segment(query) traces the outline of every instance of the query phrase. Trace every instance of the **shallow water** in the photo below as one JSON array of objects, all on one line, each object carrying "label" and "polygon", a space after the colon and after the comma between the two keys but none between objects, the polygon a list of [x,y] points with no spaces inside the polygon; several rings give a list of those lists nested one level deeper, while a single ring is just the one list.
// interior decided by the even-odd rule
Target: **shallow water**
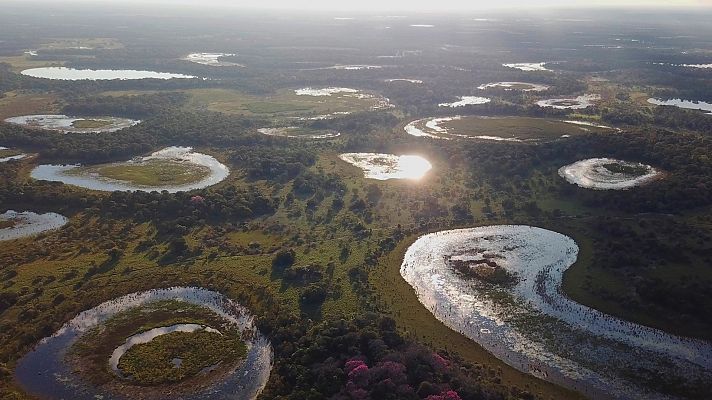
[{"label": "shallow water", "polygon": [[505,67],[531,72],[534,71],[551,71],[545,67],[546,62],[541,62],[539,63],[517,63],[501,64]]},{"label": "shallow water", "polygon": [[[651,166],[647,165],[606,158],[595,158],[583,160],[577,162],[563,167],[559,169],[559,175],[565,179],[570,183],[575,184],[581,187],[598,190],[625,190],[648,183],[660,177],[660,172]],[[610,171],[603,166],[610,163],[632,166],[638,166],[646,168],[646,173],[639,176],[632,176],[628,174],[616,173]]]},{"label": "shallow water", "polygon": [[220,61],[220,57],[229,57],[236,56],[236,54],[228,53],[192,53],[184,57],[183,60],[203,65],[218,67],[244,67],[244,65],[236,63],[224,61]]},{"label": "shallow water", "polygon": [[[59,131],[65,133],[108,133],[115,132],[138,124],[142,121],[132,119],[113,117],[72,117],[64,115],[24,115],[5,119],[6,122],[33,128],[38,128]],[[99,128],[79,128],[72,126],[76,121],[93,120],[107,122],[107,125]]]},{"label": "shallow water", "polygon": [[[4,157],[0,157],[0,163],[3,163],[15,160],[20,160],[25,158],[29,156],[28,155],[23,153],[21,154],[17,154]],[[6,147],[0,146],[0,150],[11,150]]]},{"label": "shallow water", "polygon": [[[245,308],[216,292],[201,288],[189,287],[175,287],[166,289],[158,289],[130,294],[101,304],[96,307],[81,313],[64,325],[52,336],[42,339],[31,352],[20,359],[15,370],[15,377],[18,382],[27,392],[39,397],[51,399],[93,400],[100,398],[122,399],[126,398],[83,381],[73,373],[64,360],[68,350],[85,333],[121,312],[150,303],[163,300],[175,300],[206,307],[219,315],[241,331],[246,342],[248,350],[246,361],[222,381],[201,392],[179,397],[186,400],[209,398],[219,400],[244,400],[256,398],[267,383],[272,365],[272,348],[268,340],[255,328],[253,318]],[[176,398],[172,394],[165,398]]]},{"label": "shallow water", "polygon": [[[589,107],[594,106],[596,101],[600,100],[600,96],[593,94],[587,94],[573,98],[558,98],[542,100],[537,102],[536,104],[541,107],[559,109],[573,109],[573,110],[589,108]],[[565,105],[557,104],[561,102],[571,102],[572,104]]]},{"label": "shallow water", "polygon": [[78,69],[63,67],[43,67],[41,68],[32,68],[21,71],[22,75],[38,78],[57,80],[125,80],[148,79],[160,79],[164,80],[171,79],[189,79],[198,77],[183,74],[162,72],[135,70],[106,70]]},{"label": "shallow water", "polygon": [[387,79],[384,81],[388,83],[399,82],[404,82],[416,84],[421,84],[425,83],[423,81],[419,79],[401,78],[395,78],[391,79]]},{"label": "shallow water", "polygon": [[460,100],[455,102],[447,103],[440,103],[438,107],[447,107],[454,108],[463,107],[469,105],[480,105],[490,103],[491,99],[483,97],[475,96],[459,96]]},{"label": "shallow water", "polygon": [[9,240],[32,236],[45,232],[61,228],[68,222],[68,218],[56,213],[51,213],[39,214],[27,211],[23,212],[18,212],[9,210],[4,213],[0,214],[0,221],[14,220],[15,226],[0,229],[0,241]]},{"label": "shallow water", "polygon": [[154,159],[174,160],[207,167],[211,170],[209,176],[197,182],[179,185],[148,186],[138,185],[128,182],[103,177],[96,174],[71,175],[67,173],[81,166],[78,165],[39,165],[31,171],[31,177],[38,180],[57,181],[93,190],[108,191],[167,191],[171,193],[201,189],[217,184],[229,176],[229,168],[213,157],[205,154],[193,152],[191,147],[178,147],[174,146],[155,152],[148,156],[120,163],[110,164],[115,165],[137,164]]},{"label": "shallow water", "polygon": [[342,160],[362,169],[366,178],[379,180],[398,179],[407,179],[416,180],[422,178],[432,167],[431,163],[422,157],[414,155],[406,155],[398,156],[391,154],[367,153],[346,153],[339,156]]},{"label": "shallow water", "polygon": [[695,101],[679,99],[670,99],[666,100],[653,98],[648,99],[648,103],[660,106],[674,106],[685,109],[698,110],[705,112],[705,114],[712,114],[712,103],[708,103],[703,101]]},{"label": "shallow water", "polygon": [[[483,90],[494,88],[501,88],[507,90],[519,90],[525,92],[531,92],[529,91],[538,92],[545,91],[551,88],[547,85],[522,82],[494,82],[492,83],[484,84],[479,86],[478,89]],[[529,86],[526,88],[518,89],[514,87],[523,85]]]},{"label": "shallow water", "polygon": [[[400,274],[414,288],[419,301],[443,323],[471,339],[511,366],[553,382],[582,392],[593,398],[648,399],[672,398],[629,381],[628,374],[658,373],[691,382],[697,379],[705,383],[712,379],[712,345],[703,341],[686,339],[612,317],[568,299],[561,290],[563,274],[577,259],[578,247],[572,239],[562,234],[534,227],[507,225],[445,231],[422,236],[406,251]],[[512,288],[496,287],[463,277],[447,260],[474,261],[486,257],[519,278]]]},{"label": "shallow water", "polygon": [[335,138],[341,135],[339,132],[327,132],[319,134],[297,134],[289,133],[302,128],[294,127],[282,127],[278,128],[262,128],[258,129],[259,133],[269,136],[283,137],[288,138],[318,139],[326,139]]},{"label": "shallow water", "polygon": [[304,88],[295,90],[295,95],[306,96],[331,96],[335,94],[349,93],[351,94],[355,93],[359,93],[359,90],[350,88],[335,87],[319,88],[314,88],[308,87]]}]

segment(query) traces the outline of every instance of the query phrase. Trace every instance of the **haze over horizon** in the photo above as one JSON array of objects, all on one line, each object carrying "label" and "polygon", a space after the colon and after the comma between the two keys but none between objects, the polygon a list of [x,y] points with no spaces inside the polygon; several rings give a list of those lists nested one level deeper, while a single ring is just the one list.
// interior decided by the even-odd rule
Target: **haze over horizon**
[{"label": "haze over horizon", "polygon": [[[521,8],[625,8],[629,7],[646,8],[669,8],[712,7],[712,0],[681,0],[677,1],[655,0],[600,0],[593,2],[589,0],[545,0],[541,1],[515,0],[500,0],[496,2],[483,1],[443,0],[437,2],[422,0],[409,1],[405,0],[392,0],[387,2],[376,0],[363,0],[356,2],[336,2],[324,0],[299,1],[279,0],[269,0],[257,2],[246,0],[233,1],[227,0],[209,0],[205,1],[185,0],[72,0],[73,3],[111,4],[124,5],[136,4],[147,5],[156,4],[160,5],[167,4],[185,6],[193,5],[208,6],[226,6],[232,8],[280,10],[365,11],[409,10],[418,11],[453,11],[462,10],[467,11]],[[36,3],[68,3],[62,0],[43,0]],[[26,4],[29,2],[20,2]]]}]

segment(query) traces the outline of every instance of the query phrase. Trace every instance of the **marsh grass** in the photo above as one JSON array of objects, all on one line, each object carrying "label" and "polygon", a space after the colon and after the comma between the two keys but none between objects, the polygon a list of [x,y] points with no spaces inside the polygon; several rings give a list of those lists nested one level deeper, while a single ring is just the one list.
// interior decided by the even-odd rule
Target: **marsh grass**
[{"label": "marsh grass", "polygon": [[[202,330],[194,332],[174,332],[154,338],[150,342],[133,346],[121,357],[118,368],[132,381],[141,385],[154,385],[179,382],[195,375],[207,368],[223,363],[231,363],[246,356],[247,348],[237,331],[230,331],[219,333]],[[176,366],[172,360],[181,359],[180,365]]]},{"label": "marsh grass", "polygon": [[111,121],[95,119],[81,119],[73,122],[72,127],[80,129],[87,129],[102,128],[111,125]]},{"label": "marsh grass", "polygon": [[123,181],[142,186],[162,186],[188,184],[199,181],[210,175],[210,168],[205,166],[185,162],[181,162],[173,160],[152,159],[138,163],[128,163],[112,164],[77,168],[66,172],[69,174],[78,176],[92,174],[97,174],[104,178]]}]

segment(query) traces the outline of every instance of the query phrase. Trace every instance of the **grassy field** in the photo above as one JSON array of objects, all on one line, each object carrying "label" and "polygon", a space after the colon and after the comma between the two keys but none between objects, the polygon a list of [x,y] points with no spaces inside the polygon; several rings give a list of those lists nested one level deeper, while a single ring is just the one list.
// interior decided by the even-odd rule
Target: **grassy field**
[{"label": "grassy field", "polygon": [[376,104],[376,99],[364,99],[336,94],[329,96],[297,96],[292,89],[282,89],[271,95],[263,97],[248,95],[234,90],[224,89],[195,89],[187,91],[193,97],[188,107],[197,108],[204,108],[209,110],[228,114],[245,115],[305,116],[310,115],[320,115],[338,112],[356,112],[368,110]]},{"label": "grassy field", "polygon": [[53,67],[62,66],[66,63],[62,61],[51,60],[53,61],[43,60],[34,60],[31,56],[25,55],[19,56],[10,56],[0,57],[0,63],[5,63],[10,64],[11,70],[18,73],[25,69],[45,67]]},{"label": "grassy field", "polygon": [[123,163],[94,166],[88,166],[74,169],[67,172],[68,174],[80,176],[91,174],[99,174],[101,177],[123,181],[142,186],[156,186],[179,185],[191,183],[199,181],[210,175],[210,170],[208,167],[169,160],[161,160],[154,159],[135,164],[129,163]]},{"label": "grassy field", "polygon": [[[141,385],[155,385],[178,382],[194,376],[206,368],[222,363],[231,363],[246,356],[246,344],[240,340],[239,332],[227,334],[203,331],[195,332],[176,332],[160,336],[147,343],[134,346],[126,352],[119,362],[118,368],[135,382]],[[180,358],[180,365],[176,367],[173,361]]]},{"label": "grassy field", "polygon": [[53,114],[59,111],[61,107],[61,101],[53,95],[49,94],[28,94],[16,91],[12,91],[4,93],[4,97],[0,97],[0,119],[3,119],[15,116],[37,114]]},{"label": "grassy field", "polygon": [[111,125],[111,122],[106,120],[88,119],[81,119],[79,120],[75,121],[71,124],[74,128],[83,129],[89,129],[100,128],[105,127]]},{"label": "grassy field", "polygon": [[95,49],[112,50],[124,48],[124,46],[118,39],[112,38],[59,38],[54,40],[44,43],[39,46],[40,50],[44,49],[49,50],[78,49],[83,49],[90,50]]},{"label": "grassy field", "polygon": [[[531,140],[552,140],[560,138],[564,135],[576,136],[594,132],[604,133],[613,131],[609,129],[586,126],[580,126],[553,119],[522,117],[491,117],[466,116],[437,124],[442,128],[448,129],[448,133],[443,135],[433,132],[435,135],[453,138],[460,136],[464,137],[483,136],[488,136],[508,139]],[[425,125],[427,119],[415,125],[426,132],[431,132]]]}]

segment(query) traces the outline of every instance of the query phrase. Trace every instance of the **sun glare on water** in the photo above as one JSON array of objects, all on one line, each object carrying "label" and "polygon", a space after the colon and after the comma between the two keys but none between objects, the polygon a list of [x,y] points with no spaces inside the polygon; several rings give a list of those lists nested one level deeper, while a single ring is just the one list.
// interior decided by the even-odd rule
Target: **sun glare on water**
[{"label": "sun glare on water", "polygon": [[427,160],[419,156],[411,155],[404,155],[399,157],[397,169],[401,172],[403,179],[420,180],[432,167],[431,163]]}]

